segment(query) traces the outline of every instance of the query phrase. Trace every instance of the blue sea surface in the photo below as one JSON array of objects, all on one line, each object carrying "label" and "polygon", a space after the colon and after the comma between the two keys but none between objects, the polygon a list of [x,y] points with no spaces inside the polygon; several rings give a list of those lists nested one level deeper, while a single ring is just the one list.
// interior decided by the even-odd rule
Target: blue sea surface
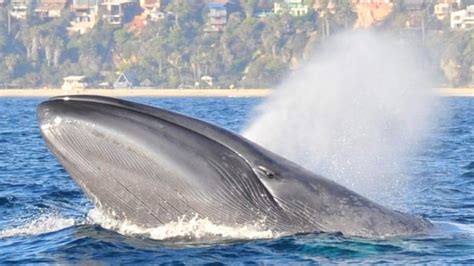
[{"label": "blue sea surface", "polygon": [[[219,243],[176,243],[123,235],[103,228],[96,224],[86,222],[86,217],[92,205],[48,150],[39,133],[36,120],[36,107],[44,98],[0,98],[0,264],[17,263],[167,263],[175,264],[190,263],[239,263],[278,264],[298,263],[313,264],[338,263],[461,263],[474,264],[474,98],[442,98],[442,105],[450,111],[450,119],[443,120],[434,130],[426,146],[411,161],[406,170],[411,177],[410,192],[414,197],[408,195],[410,212],[422,214],[435,223],[435,229],[428,234],[395,239],[377,240],[345,237],[339,234],[309,234],[288,236],[271,239],[249,240],[241,239],[229,240]],[[131,98],[132,100],[158,106],[188,114],[238,132],[251,117],[253,108],[261,102],[262,98]]]}]

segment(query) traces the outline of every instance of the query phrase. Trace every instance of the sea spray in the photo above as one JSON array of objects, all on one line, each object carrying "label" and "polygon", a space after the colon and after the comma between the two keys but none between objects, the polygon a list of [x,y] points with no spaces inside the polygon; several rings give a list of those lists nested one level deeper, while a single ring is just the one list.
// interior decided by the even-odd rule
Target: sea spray
[{"label": "sea spray", "polygon": [[414,48],[393,38],[369,31],[355,31],[342,34],[326,42],[309,62],[280,85],[273,95],[263,102],[256,110],[255,117],[243,132],[244,136],[285,157],[302,165],[307,168],[334,180],[364,195],[387,204],[393,204],[399,196],[403,196],[403,188],[408,178],[402,174],[404,162],[419,147],[433,122],[436,99],[431,92],[430,76],[423,61]]}]

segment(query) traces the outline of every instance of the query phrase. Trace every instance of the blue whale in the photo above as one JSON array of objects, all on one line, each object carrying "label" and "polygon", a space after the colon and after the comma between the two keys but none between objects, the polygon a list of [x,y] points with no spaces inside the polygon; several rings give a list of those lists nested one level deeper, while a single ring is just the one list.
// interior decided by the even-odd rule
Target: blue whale
[{"label": "blue whale", "polygon": [[426,219],[386,208],[330,180],[313,173],[282,157],[236,134],[212,124],[174,112],[114,98],[81,95],[54,97],[40,104],[37,111],[41,133],[49,148],[71,176],[94,204],[111,216],[146,228],[155,227],[185,218],[200,217],[220,225],[235,226],[252,225],[260,229],[285,234],[316,232],[339,232],[348,236],[378,238],[423,233],[433,226]]}]

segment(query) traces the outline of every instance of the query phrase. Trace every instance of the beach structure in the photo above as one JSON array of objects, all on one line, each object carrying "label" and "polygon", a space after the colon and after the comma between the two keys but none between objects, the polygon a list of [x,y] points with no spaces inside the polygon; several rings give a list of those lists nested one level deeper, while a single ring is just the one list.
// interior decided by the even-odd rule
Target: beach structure
[{"label": "beach structure", "polygon": [[71,12],[74,18],[71,22],[71,26],[68,29],[69,32],[75,32],[83,34],[92,29],[96,24],[98,20],[99,4],[99,0],[73,0],[73,1],[70,7]]},{"label": "beach structure", "polygon": [[11,8],[10,13],[11,17],[21,20],[23,20],[27,18],[28,14],[28,9],[32,7],[33,3],[29,0],[11,0]]},{"label": "beach structure", "polygon": [[121,25],[129,22],[133,20],[134,16],[138,14],[140,10],[139,6],[137,1],[133,0],[106,0],[101,4],[102,14],[102,18],[104,22],[113,25]]},{"label": "beach structure", "polygon": [[63,79],[65,81],[64,82],[61,88],[63,90],[69,91],[72,90],[82,90],[88,87],[87,80],[86,76],[68,76]]},{"label": "beach structure", "polygon": [[451,22],[450,20],[451,28],[455,30],[467,30],[474,29],[474,5],[471,5],[466,7],[466,9],[461,10],[454,12],[451,13],[451,18],[450,16]]},{"label": "beach structure", "polygon": [[199,84],[200,86],[209,87],[213,87],[214,83],[213,84],[214,79],[213,77],[206,75],[205,75],[201,77],[201,83]]},{"label": "beach structure", "polygon": [[43,18],[59,18],[64,11],[67,3],[67,0],[40,0],[40,1],[36,9],[35,8],[35,13],[38,17]]},{"label": "beach structure", "polygon": [[117,78],[113,84],[113,88],[115,89],[119,89],[132,88],[137,84],[137,81],[133,72],[130,71],[120,72]]},{"label": "beach structure", "polygon": [[97,85],[98,88],[103,89],[110,89],[112,88],[112,84],[110,82],[106,81],[105,81],[103,82],[102,82],[98,84]]},{"label": "beach structure", "polygon": [[205,29],[206,32],[219,32],[223,31],[224,28],[227,23],[228,9],[228,5],[231,4],[227,1],[215,1],[217,2],[212,2],[208,4],[208,10],[209,8],[208,16],[209,20]]},{"label": "beach structure", "polygon": [[[274,6],[274,13],[279,14],[280,14],[286,11],[293,16],[304,16],[308,14],[310,7],[309,5],[305,4],[305,0],[285,0],[281,2],[279,2],[275,1]],[[330,4],[333,1],[329,1]]]}]

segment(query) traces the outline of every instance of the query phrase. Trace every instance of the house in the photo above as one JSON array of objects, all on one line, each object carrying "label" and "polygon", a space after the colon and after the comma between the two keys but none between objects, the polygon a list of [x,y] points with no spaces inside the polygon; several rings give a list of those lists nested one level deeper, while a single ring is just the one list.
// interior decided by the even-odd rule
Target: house
[{"label": "house", "polygon": [[440,0],[434,7],[434,13],[437,19],[442,20],[450,16],[450,13],[459,9],[461,5],[461,0]]},{"label": "house", "polygon": [[357,28],[365,28],[384,21],[386,17],[392,13],[393,9],[393,4],[392,0],[352,0],[352,4],[354,8],[354,10],[357,14],[357,20],[354,27]]},{"label": "house", "polygon": [[64,82],[61,88],[63,90],[69,91],[72,90],[82,90],[88,87],[87,81],[85,76],[68,76],[68,77],[63,78]]},{"label": "house", "polygon": [[38,17],[43,18],[56,18],[60,17],[66,6],[67,0],[41,0],[35,10],[35,13]]},{"label": "house", "polygon": [[71,27],[68,28],[69,32],[77,32],[83,34],[90,30],[95,26],[98,21],[99,4],[99,0],[73,0],[73,1],[70,7],[71,12],[74,18],[71,22]]},{"label": "house", "polygon": [[121,72],[113,84],[113,88],[115,89],[119,89],[132,88],[137,84],[137,81],[133,72],[127,71],[125,72]]},{"label": "house", "polygon": [[[275,1],[274,6],[274,13],[279,14],[283,13],[283,12],[287,11],[293,16],[304,16],[308,14],[310,8],[309,5],[305,4],[305,0],[282,0],[284,1],[280,2]],[[333,1],[328,1],[331,2]]]},{"label": "house", "polygon": [[220,1],[218,2],[212,2],[208,4],[208,10],[209,8],[208,16],[209,20],[207,26],[205,27],[205,31],[208,32],[219,32],[223,31],[224,28],[227,23],[227,16],[228,14],[227,9],[227,5],[230,3],[227,1]]},{"label": "house", "polygon": [[465,9],[454,12],[451,13],[451,28],[455,30],[467,30],[474,29],[474,5],[469,5]]},{"label": "house", "polygon": [[138,3],[134,0],[104,0],[101,5],[102,7],[102,19],[107,23],[113,25],[121,25],[129,22],[133,20],[134,16],[140,12]]},{"label": "house", "polygon": [[139,4],[142,9],[143,9],[143,13],[146,17],[152,21],[157,21],[163,19],[164,19],[165,16],[162,10],[167,3],[169,1],[161,0],[140,0]]},{"label": "house", "polygon": [[442,20],[449,16],[452,11],[452,8],[450,4],[446,3],[439,3],[434,6],[434,13],[436,17],[438,20]]},{"label": "house", "polygon": [[11,0],[11,6],[10,13],[11,17],[22,20],[26,19],[28,15],[28,10],[32,5],[31,1],[27,0]]}]

